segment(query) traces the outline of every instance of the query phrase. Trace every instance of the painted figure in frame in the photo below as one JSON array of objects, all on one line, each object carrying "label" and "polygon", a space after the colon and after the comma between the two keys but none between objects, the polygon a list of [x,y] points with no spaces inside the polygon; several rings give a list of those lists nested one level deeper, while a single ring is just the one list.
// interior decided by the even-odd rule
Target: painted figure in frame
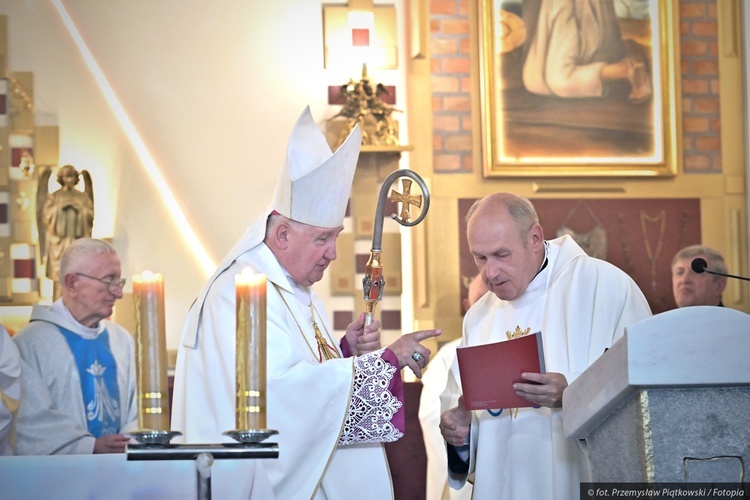
[{"label": "painted figure in frame", "polygon": [[655,140],[662,125],[660,116],[655,115],[656,103],[660,99],[657,34],[658,3],[651,0],[501,0],[492,8],[494,97],[497,103],[498,134],[494,139],[499,152],[498,159],[501,163],[541,163],[617,161],[632,162],[659,161]]}]

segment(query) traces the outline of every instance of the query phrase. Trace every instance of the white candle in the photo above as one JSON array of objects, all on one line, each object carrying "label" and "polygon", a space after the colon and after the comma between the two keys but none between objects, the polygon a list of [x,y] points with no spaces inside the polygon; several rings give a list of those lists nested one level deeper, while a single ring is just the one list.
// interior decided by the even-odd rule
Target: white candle
[{"label": "white candle", "polygon": [[162,275],[145,271],[140,275],[133,276],[133,296],[136,320],[136,358],[139,429],[146,430],[166,431],[170,429],[168,392],[166,339],[165,326],[163,279]]},{"label": "white candle", "polygon": [[266,428],[266,302],[267,280],[265,274],[253,274],[251,270],[245,269],[241,274],[235,276],[236,299],[236,423],[238,430],[258,430]]}]

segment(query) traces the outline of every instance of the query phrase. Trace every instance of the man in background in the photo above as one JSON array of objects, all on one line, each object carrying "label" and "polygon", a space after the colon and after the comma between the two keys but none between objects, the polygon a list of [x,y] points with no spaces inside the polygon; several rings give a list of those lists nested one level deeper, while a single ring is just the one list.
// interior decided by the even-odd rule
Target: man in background
[{"label": "man in background", "polygon": [[727,268],[723,256],[715,249],[702,245],[693,245],[684,248],[676,253],[672,261],[672,283],[674,299],[678,308],[682,307],[703,305],[712,306],[723,306],[722,295],[727,283],[727,277],[714,275],[706,272],[698,273],[692,270],[692,261],[696,258],[702,258],[707,262],[707,269],[727,275]]},{"label": "man in background", "polygon": [[[447,474],[446,445],[439,428],[440,418],[440,397],[446,386],[450,370],[456,356],[456,349],[460,344],[462,338],[460,337],[444,344],[432,358],[429,365],[422,378],[422,386],[418,415],[423,435],[427,457],[427,467],[426,500],[433,500],[449,499],[454,500],[471,500],[472,487],[470,483],[466,483],[460,490],[455,490],[448,487]],[[464,315],[472,305],[488,291],[487,287],[483,281],[481,275],[477,275],[471,282],[468,288],[468,294],[462,305]]]},{"label": "man in background", "polygon": [[50,306],[34,305],[29,323],[13,337],[23,359],[22,395],[17,424],[17,454],[24,455],[123,453],[129,440],[123,433],[137,429],[137,398],[135,367],[135,342],[131,333],[106,319],[111,316],[115,302],[122,297],[125,279],[121,278],[121,263],[116,249],[105,241],[83,237],[74,241],[62,254],[59,273],[61,297]]},{"label": "man in background", "polygon": [[[576,440],[565,438],[562,426],[562,397],[564,389],[622,335],[626,326],[651,316],[649,305],[634,281],[624,272],[607,262],[587,256],[569,235],[546,242],[534,207],[527,199],[508,193],[496,193],[477,201],[467,213],[467,240],[479,272],[489,291],[468,310],[463,323],[463,345],[474,346],[497,342],[541,331],[547,373],[522,373],[523,383],[512,384],[516,394],[530,401],[534,406],[520,409],[501,408],[470,412],[463,407],[460,388],[451,376],[446,391],[441,395],[442,413],[440,427],[447,444],[449,484],[453,488],[461,488],[473,473],[473,499],[525,500],[529,499],[570,500],[579,498],[579,483],[591,480],[590,467]],[[452,372],[458,371],[454,362]]]}]

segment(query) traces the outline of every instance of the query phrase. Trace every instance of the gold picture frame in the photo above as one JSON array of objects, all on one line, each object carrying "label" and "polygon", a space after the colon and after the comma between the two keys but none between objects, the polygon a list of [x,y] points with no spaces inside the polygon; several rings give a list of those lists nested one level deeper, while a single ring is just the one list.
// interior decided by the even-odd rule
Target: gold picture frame
[{"label": "gold picture frame", "polygon": [[[625,16],[615,11],[613,0],[594,0],[584,3],[597,12],[579,13],[543,12],[551,6],[573,9],[576,2],[551,2],[544,4],[539,0],[479,0],[480,98],[484,177],[666,177],[676,175],[680,152],[679,60],[677,0],[624,0],[616,3],[637,9]],[[615,24],[615,28],[601,29],[604,21]],[[574,22],[561,25],[559,18],[566,18]],[[595,33],[613,33],[617,36],[600,36]],[[571,38],[571,23],[577,30]]]}]

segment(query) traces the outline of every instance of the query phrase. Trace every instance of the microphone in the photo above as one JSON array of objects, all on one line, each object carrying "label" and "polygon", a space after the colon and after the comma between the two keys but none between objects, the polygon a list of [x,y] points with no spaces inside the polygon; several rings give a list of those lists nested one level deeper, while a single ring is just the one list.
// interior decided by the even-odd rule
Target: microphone
[{"label": "microphone", "polygon": [[750,278],[744,277],[712,271],[707,269],[707,263],[705,259],[701,258],[695,258],[691,263],[691,267],[694,272],[698,274],[705,272],[710,274],[738,279],[748,281],[750,281]]},{"label": "microphone", "polygon": [[702,273],[707,270],[707,263],[705,259],[701,258],[696,258],[691,262],[691,267],[694,272],[698,274]]}]

